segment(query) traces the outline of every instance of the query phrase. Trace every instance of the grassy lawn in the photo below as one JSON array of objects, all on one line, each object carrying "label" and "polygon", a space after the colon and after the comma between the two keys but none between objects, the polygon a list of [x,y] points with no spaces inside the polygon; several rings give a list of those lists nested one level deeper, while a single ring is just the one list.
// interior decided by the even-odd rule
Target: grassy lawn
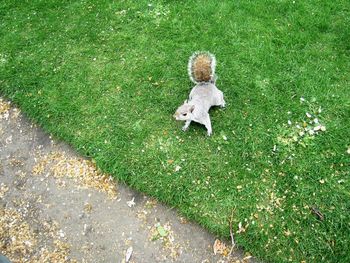
[{"label": "grassy lawn", "polygon": [[[237,243],[259,258],[269,262],[350,262],[350,131],[350,4],[349,0],[289,1],[283,0],[267,1],[94,1],[27,1],[1,0],[0,5],[0,93],[19,105],[24,112],[49,132],[73,145],[79,152],[94,159],[100,168],[133,187],[177,208],[180,212],[222,237],[230,238],[229,220],[231,215]],[[181,132],[182,124],[171,118],[174,111],[187,97],[192,85],[187,75],[187,59],[195,50],[208,50],[217,56],[218,87],[224,92],[227,106],[224,110],[217,108],[211,110],[213,137],[207,137],[205,127],[191,124],[188,132]]]}]

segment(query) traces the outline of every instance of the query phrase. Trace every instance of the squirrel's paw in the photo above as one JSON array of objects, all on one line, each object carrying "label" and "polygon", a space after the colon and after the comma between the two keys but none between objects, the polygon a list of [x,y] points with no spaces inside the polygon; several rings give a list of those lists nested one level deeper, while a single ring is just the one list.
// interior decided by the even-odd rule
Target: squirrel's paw
[{"label": "squirrel's paw", "polygon": [[209,136],[211,136],[212,132],[213,131],[208,131],[207,134]]},{"label": "squirrel's paw", "polygon": [[188,125],[187,127],[186,125],[182,127],[183,132],[184,131],[187,131],[188,129]]}]

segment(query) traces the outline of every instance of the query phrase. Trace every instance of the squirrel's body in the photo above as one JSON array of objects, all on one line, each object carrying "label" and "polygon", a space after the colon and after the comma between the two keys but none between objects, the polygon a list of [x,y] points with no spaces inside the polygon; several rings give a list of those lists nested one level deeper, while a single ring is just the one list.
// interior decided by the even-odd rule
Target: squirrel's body
[{"label": "squirrel's body", "polygon": [[218,106],[225,107],[225,103],[222,92],[216,87],[215,82],[216,78],[215,71],[216,61],[214,56],[207,52],[195,52],[190,58],[188,66],[188,70],[190,78],[196,85],[191,91],[189,96],[189,100],[186,100],[177,110],[174,116],[177,120],[181,120],[186,121],[183,130],[187,130],[192,120],[193,121],[203,124],[207,128],[207,132],[210,137],[212,131],[210,117],[208,111],[213,106]]}]

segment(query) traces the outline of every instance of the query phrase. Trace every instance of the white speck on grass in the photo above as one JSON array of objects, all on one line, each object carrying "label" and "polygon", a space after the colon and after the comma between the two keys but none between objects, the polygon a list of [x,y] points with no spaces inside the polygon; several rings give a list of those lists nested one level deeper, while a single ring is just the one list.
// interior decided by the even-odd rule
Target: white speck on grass
[{"label": "white speck on grass", "polygon": [[317,131],[321,130],[321,125],[317,125],[319,126],[316,126],[312,129],[315,131]]},{"label": "white speck on grass", "polygon": [[3,54],[0,54],[0,64],[5,64],[7,61],[7,56]]}]

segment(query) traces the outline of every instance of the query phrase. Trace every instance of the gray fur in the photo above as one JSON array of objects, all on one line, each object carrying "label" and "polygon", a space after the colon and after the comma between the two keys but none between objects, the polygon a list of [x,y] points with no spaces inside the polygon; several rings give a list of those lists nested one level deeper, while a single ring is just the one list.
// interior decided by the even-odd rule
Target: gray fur
[{"label": "gray fur", "polygon": [[210,118],[209,113],[208,113],[211,106],[218,106],[225,107],[225,103],[223,95],[223,92],[218,89],[213,83],[200,83],[195,86],[191,91],[189,96],[189,100],[184,102],[177,110],[174,115],[175,119],[185,121],[185,124],[182,129],[187,130],[191,122],[191,121],[195,121],[206,126],[208,136],[212,135],[212,130]]},{"label": "gray fur", "polygon": [[[208,136],[212,135],[212,130],[210,118],[209,113],[209,109],[213,106],[218,106],[225,107],[225,103],[224,99],[223,92],[217,88],[215,83],[217,78],[215,73],[216,61],[215,56],[208,52],[201,52],[203,51],[193,53],[189,60],[188,71],[190,78],[197,86],[193,87],[189,95],[189,100],[185,100],[185,102],[175,111],[174,117],[176,120],[185,121],[185,124],[182,129],[183,131],[187,130],[191,122],[194,121],[204,125],[206,127]],[[194,78],[192,70],[192,66],[197,57],[202,54],[206,55],[210,58],[211,64],[211,78],[209,82],[199,82]]]}]

